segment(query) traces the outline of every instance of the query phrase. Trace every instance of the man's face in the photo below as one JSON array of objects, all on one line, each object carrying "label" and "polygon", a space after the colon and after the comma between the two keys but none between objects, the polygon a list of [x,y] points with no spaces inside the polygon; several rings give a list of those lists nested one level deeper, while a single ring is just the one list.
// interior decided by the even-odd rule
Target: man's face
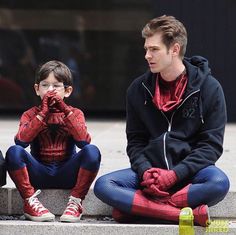
[{"label": "man's face", "polygon": [[165,72],[171,69],[172,59],[173,61],[172,52],[172,47],[168,50],[167,48],[162,41],[162,37],[161,33],[155,33],[154,35],[145,39],[144,49],[146,50],[145,58],[147,61],[149,65],[150,69],[152,73],[158,73]]}]

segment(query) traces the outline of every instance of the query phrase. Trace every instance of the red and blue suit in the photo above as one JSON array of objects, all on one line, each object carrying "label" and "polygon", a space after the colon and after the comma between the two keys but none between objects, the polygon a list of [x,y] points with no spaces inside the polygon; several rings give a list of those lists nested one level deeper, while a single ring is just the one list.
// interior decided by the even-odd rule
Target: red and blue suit
[{"label": "red and blue suit", "polygon": [[[10,147],[6,154],[6,163],[9,174],[24,199],[28,198],[34,194],[36,188],[53,188],[72,189],[71,195],[83,200],[90,186],[97,174],[100,165],[101,157],[99,149],[94,145],[90,144],[91,139],[86,126],[83,112],[79,109],[68,106],[71,115],[67,115],[56,108],[51,108],[42,121],[37,116],[41,111],[42,107],[34,107],[23,113],[21,118],[18,132],[15,138],[15,145]],[[25,149],[30,145],[30,153]],[[82,150],[77,152],[76,147]]]}]

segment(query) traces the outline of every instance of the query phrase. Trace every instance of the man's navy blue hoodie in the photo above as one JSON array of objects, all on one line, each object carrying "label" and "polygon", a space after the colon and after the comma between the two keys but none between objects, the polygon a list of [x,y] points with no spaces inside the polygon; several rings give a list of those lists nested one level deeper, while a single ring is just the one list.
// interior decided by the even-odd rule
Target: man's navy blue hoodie
[{"label": "man's navy blue hoodie", "polygon": [[222,88],[218,81],[212,75],[206,59],[199,56],[190,57],[183,60],[186,69],[188,81],[183,100],[179,106],[171,113],[165,113],[159,110],[152,101],[155,91],[156,75],[149,71],[144,74],[133,81],[127,91],[127,116],[126,131],[128,144],[127,147],[127,153],[130,159],[132,169],[137,172],[140,178],[141,178],[145,170],[155,167],[174,170],[179,180],[183,180],[192,176],[202,169],[210,165],[214,165],[223,152],[223,140],[226,121],[226,109],[224,96]]}]

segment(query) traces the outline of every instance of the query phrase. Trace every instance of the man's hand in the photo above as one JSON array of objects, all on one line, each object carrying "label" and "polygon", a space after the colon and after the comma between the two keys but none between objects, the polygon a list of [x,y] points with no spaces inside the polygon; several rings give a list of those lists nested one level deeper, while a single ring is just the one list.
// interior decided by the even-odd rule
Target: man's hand
[{"label": "man's hand", "polygon": [[158,188],[155,184],[153,184],[149,185],[150,186],[144,188],[143,191],[143,192],[152,196],[163,197],[169,196],[169,193],[168,192],[162,191],[159,189]]},{"label": "man's hand", "polygon": [[141,186],[145,187],[143,191],[148,194],[156,196],[167,196],[170,194],[166,191],[170,188],[177,182],[177,177],[174,171],[172,170],[167,170],[159,168],[151,168],[144,172],[143,177],[143,181],[141,182]]},{"label": "man's hand", "polygon": [[57,95],[56,95],[52,97],[52,101],[50,101],[54,104],[52,105],[55,106],[57,108],[67,116],[72,112],[69,106],[65,104],[65,103],[61,97]]},{"label": "man's hand", "polygon": [[146,170],[143,175],[143,181],[146,186],[151,184],[155,183],[155,181],[158,176],[158,169],[160,168],[151,168],[147,170]]},{"label": "man's hand", "polygon": [[156,179],[155,185],[161,190],[165,191],[169,189],[176,184],[176,183],[178,179],[176,173],[172,170],[167,170],[159,168],[158,169],[158,177]]},{"label": "man's hand", "polygon": [[155,184],[155,183],[158,177],[158,169],[160,168],[151,168],[147,170],[146,170],[143,175],[143,180],[140,185],[144,187],[143,192],[150,195],[154,196],[158,196],[162,197],[170,195],[168,194],[170,193],[160,190]]}]

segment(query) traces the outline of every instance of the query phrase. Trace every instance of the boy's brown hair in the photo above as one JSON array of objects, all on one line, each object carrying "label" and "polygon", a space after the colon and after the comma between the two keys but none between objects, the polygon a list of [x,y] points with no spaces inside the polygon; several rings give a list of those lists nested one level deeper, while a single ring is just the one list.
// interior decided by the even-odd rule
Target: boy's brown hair
[{"label": "boy's brown hair", "polygon": [[55,77],[59,82],[64,82],[62,83],[66,86],[72,86],[73,84],[73,80],[72,75],[70,70],[65,64],[61,62],[56,60],[51,60],[53,61],[49,61],[39,67],[36,73],[35,82],[35,84],[38,84],[49,76],[49,75],[52,71]]}]

